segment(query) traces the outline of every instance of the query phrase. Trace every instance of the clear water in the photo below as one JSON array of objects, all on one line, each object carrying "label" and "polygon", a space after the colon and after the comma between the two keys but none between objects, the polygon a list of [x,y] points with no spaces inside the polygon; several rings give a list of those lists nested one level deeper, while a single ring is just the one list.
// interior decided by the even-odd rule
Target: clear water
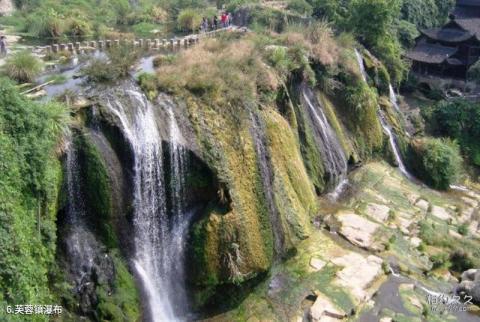
[{"label": "clear water", "polygon": [[134,225],[135,257],[133,262],[137,274],[143,285],[147,297],[150,316],[150,321],[181,321],[187,309],[187,304],[184,283],[184,265],[185,241],[188,230],[191,214],[185,211],[183,200],[184,191],[185,153],[178,143],[180,134],[173,115],[173,111],[169,111],[170,115],[170,153],[172,180],[173,215],[169,216],[167,209],[166,191],[162,144],[157,124],[155,120],[154,107],[136,87],[125,89],[126,99],[121,100],[114,96],[109,96],[108,105],[112,113],[117,116],[122,125],[123,131],[134,152]]},{"label": "clear water", "polygon": [[346,185],[347,166],[347,162],[345,154],[335,132],[328,121],[324,113],[322,106],[311,89],[306,86],[302,86],[302,100],[312,117],[315,132],[318,139],[317,142],[323,157],[324,164],[326,171],[329,176],[329,182],[332,187],[332,192],[331,196],[336,198],[341,192]]}]

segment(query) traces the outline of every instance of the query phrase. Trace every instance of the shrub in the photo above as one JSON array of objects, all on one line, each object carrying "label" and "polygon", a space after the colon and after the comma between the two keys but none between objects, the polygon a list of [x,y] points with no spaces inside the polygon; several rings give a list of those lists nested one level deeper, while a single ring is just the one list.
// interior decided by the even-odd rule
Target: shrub
[{"label": "shrub", "polygon": [[106,82],[111,81],[128,76],[132,65],[139,58],[139,51],[129,45],[123,45],[111,48],[107,53],[108,58],[95,58],[91,59],[87,66],[82,69],[82,73],[94,82]]},{"label": "shrub", "polygon": [[178,28],[179,29],[183,31],[190,32],[198,30],[200,26],[202,19],[202,18],[198,11],[194,9],[183,9],[179,14],[177,18],[177,22]]},{"label": "shrub", "polygon": [[458,249],[451,253],[451,254],[449,259],[452,264],[451,267],[452,270],[460,273],[472,268],[476,267],[475,266],[471,258],[470,254],[469,254],[463,250]]},{"label": "shrub", "polygon": [[474,165],[480,166],[480,142],[478,139],[480,136],[480,104],[474,104],[462,99],[458,99],[451,101],[442,101],[428,109],[423,111],[423,116],[426,122],[430,127],[431,132],[436,135],[449,137],[458,141],[463,152],[467,155]]},{"label": "shrub", "polygon": [[313,10],[312,6],[306,1],[304,0],[290,0],[287,5],[287,9],[298,13],[302,15],[309,16],[312,14]]},{"label": "shrub", "polygon": [[65,22],[63,17],[56,11],[52,8],[43,11],[39,11],[41,12],[33,14],[28,18],[28,29],[29,33],[37,37],[53,37],[55,38],[61,36],[64,30],[65,26]]},{"label": "shrub", "polygon": [[67,23],[66,31],[67,35],[74,37],[83,37],[92,34],[92,28],[90,24],[85,20],[77,18],[71,18]]},{"label": "shrub", "polygon": [[133,32],[138,35],[145,36],[150,36],[152,35],[152,31],[156,29],[157,27],[157,25],[151,23],[145,22],[141,22],[137,24],[133,26],[132,25]]},{"label": "shrub", "polygon": [[466,223],[461,224],[463,225],[458,226],[458,233],[464,236],[467,236],[468,234],[469,229],[468,228],[468,224]]},{"label": "shrub", "polygon": [[436,254],[430,257],[430,259],[432,262],[433,266],[432,268],[434,269],[448,267],[450,266],[449,257],[450,256],[446,253],[438,253],[440,254]]},{"label": "shrub", "polygon": [[157,80],[155,76],[155,75],[147,73],[143,73],[138,76],[138,82],[141,88],[150,100],[152,100],[158,95],[157,86]]},{"label": "shrub", "polygon": [[169,55],[160,55],[156,56],[153,60],[153,65],[156,69],[157,68],[163,65],[173,63],[175,59],[175,55],[167,54]]},{"label": "shrub", "polygon": [[398,24],[398,35],[399,39],[403,46],[407,47],[408,48],[413,47],[415,44],[415,40],[419,35],[418,29],[417,29],[416,25],[404,20],[400,20]]},{"label": "shrub", "polygon": [[433,188],[446,190],[453,183],[458,179],[462,169],[462,160],[458,145],[453,141],[446,139],[425,138],[421,140],[416,140],[412,142],[413,158],[414,160],[411,168],[415,170],[417,175]]},{"label": "shrub", "polygon": [[469,68],[467,75],[469,80],[472,81],[479,83],[480,83],[480,60],[479,60]]},{"label": "shrub", "polygon": [[42,63],[35,57],[30,53],[26,51],[22,51],[13,55],[7,59],[5,66],[5,72],[7,76],[19,82],[32,82],[39,75],[42,70]]}]

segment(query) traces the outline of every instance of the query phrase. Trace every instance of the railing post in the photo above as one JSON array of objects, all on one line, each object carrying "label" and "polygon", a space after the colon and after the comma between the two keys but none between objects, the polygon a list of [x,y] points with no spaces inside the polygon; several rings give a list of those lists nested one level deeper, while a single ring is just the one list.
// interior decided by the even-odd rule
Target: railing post
[{"label": "railing post", "polygon": [[99,40],[98,43],[98,47],[101,51],[104,47],[104,41],[103,40]]},{"label": "railing post", "polygon": [[59,49],[59,45],[57,44],[53,44],[52,47],[52,52],[54,53],[58,53]]},{"label": "railing post", "polygon": [[170,48],[173,52],[174,48],[174,39],[170,39]]},{"label": "railing post", "polygon": [[120,41],[121,40],[117,39],[115,40],[114,41],[114,46],[116,47],[120,47]]}]

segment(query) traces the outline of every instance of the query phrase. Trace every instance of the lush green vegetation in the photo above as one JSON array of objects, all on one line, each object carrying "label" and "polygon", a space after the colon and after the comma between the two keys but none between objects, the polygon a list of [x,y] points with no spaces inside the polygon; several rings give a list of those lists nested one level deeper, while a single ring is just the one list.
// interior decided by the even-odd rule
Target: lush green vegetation
[{"label": "lush green vegetation", "polygon": [[20,96],[12,84],[4,79],[0,79],[0,151],[0,170],[1,174],[0,179],[0,242],[1,246],[0,263],[0,301],[4,308],[7,304],[30,303],[52,303],[54,295],[50,293],[48,274],[54,262],[56,243],[56,225],[55,227],[58,194],[62,179],[62,169],[56,154],[62,150],[62,137],[68,124],[69,116],[64,106],[55,103],[45,104],[34,103]]},{"label": "lush green vegetation", "polygon": [[4,67],[4,73],[10,78],[19,82],[30,82],[34,81],[36,76],[42,71],[42,64],[40,60],[35,57],[30,53],[26,51],[21,51],[23,52],[16,53],[9,57],[8,58]]},{"label": "lush green vegetation", "polygon": [[107,52],[107,57],[95,58],[91,58],[88,64],[82,70],[83,74],[89,78],[92,82],[110,82],[124,77],[130,74],[132,66],[136,61],[139,58],[140,52],[129,45],[124,44],[117,47],[110,48]]},{"label": "lush green vegetation", "polygon": [[462,171],[462,160],[460,153],[459,146],[453,141],[446,139],[425,138],[420,140],[415,140],[412,144],[411,162],[412,166],[411,168],[415,171],[419,178],[421,178],[428,184],[437,189],[448,189],[450,185],[458,179]]},{"label": "lush green vegetation", "polygon": [[196,10],[200,8],[205,9],[213,5],[207,0],[184,0],[180,1],[166,0],[159,1],[151,0],[130,1],[126,0],[101,1],[91,0],[68,1],[56,0],[17,0],[15,5],[22,10],[15,12],[13,16],[0,18],[2,23],[14,26],[19,31],[29,36],[41,38],[62,38],[73,37],[77,38],[94,37],[106,37],[118,35],[117,30],[132,31],[140,35],[151,35],[155,32],[166,32],[178,29],[176,23],[180,10],[190,8]]},{"label": "lush green vegetation", "polygon": [[430,131],[436,135],[448,137],[458,141],[463,152],[473,164],[480,166],[480,104],[472,103],[461,99],[451,101],[442,101],[423,111],[426,122],[430,128]]}]

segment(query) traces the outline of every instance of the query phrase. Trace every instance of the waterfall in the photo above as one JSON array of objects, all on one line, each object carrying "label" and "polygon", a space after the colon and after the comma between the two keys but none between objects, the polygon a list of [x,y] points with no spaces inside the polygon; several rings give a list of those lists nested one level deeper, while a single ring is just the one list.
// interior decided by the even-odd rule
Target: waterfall
[{"label": "waterfall", "polygon": [[362,56],[361,55],[357,49],[355,48],[354,50],[355,52],[357,63],[359,67],[362,77],[363,81],[366,82],[367,82],[367,75],[365,67]]},{"label": "waterfall", "polygon": [[343,150],[334,130],[329,123],[323,111],[323,107],[315,96],[312,90],[308,86],[304,85],[302,87],[302,101],[309,111],[313,123],[318,145],[323,157],[325,169],[329,177],[329,183],[333,184],[334,190],[330,193],[330,197],[336,199],[346,185],[347,161]]},{"label": "waterfall", "polygon": [[[389,124],[383,112],[378,107],[378,112],[377,114],[382,127],[384,131],[387,135],[389,139],[389,143],[393,152],[400,171],[409,179],[411,180],[414,178],[408,171],[405,166],[401,156],[400,150],[396,141],[395,137]],[[357,58],[357,62],[359,66],[364,81],[366,82],[366,73],[362,57],[355,47],[355,53]],[[399,109],[397,99],[394,91],[392,85],[389,86],[390,92],[390,100],[392,104],[398,111]]]},{"label": "waterfall", "polygon": [[257,161],[261,177],[264,195],[269,213],[270,219],[272,226],[274,241],[274,248],[276,256],[282,256],[283,254],[285,239],[283,232],[282,224],[280,216],[274,197],[274,190],[273,186],[274,182],[274,175],[267,146],[267,138],[265,135],[266,131],[264,122],[259,115],[253,112],[251,112],[250,116],[252,123],[251,131],[257,157]]},{"label": "waterfall", "polygon": [[383,113],[379,109],[378,113],[379,115],[379,119],[383,129],[387,135],[388,136],[390,145],[394,154],[395,159],[398,164],[399,169],[401,172],[403,174],[409,179],[413,180],[414,177],[409,173],[404,164],[402,159],[398,145],[396,142],[395,137],[390,126],[387,121]]},{"label": "waterfall", "polygon": [[393,88],[391,84],[389,84],[389,96],[390,102],[395,109],[400,113],[400,110],[397,97]]},{"label": "waterfall", "polygon": [[76,283],[75,290],[76,293],[81,292],[83,286],[89,282],[95,263],[95,258],[99,248],[93,235],[88,229],[86,223],[86,212],[83,195],[81,189],[81,182],[80,171],[78,161],[78,155],[73,142],[69,142],[66,157],[66,174],[67,194],[66,221],[68,229],[65,240],[66,246],[66,250],[68,257],[69,265]]},{"label": "waterfall", "polygon": [[[163,161],[162,141],[155,120],[154,109],[145,96],[136,88],[130,88],[125,91],[129,105],[124,105],[117,97],[108,97],[107,105],[113,114],[117,116],[121,123],[122,129],[132,148],[134,155],[134,228],[135,257],[133,262],[138,277],[142,283],[147,297],[150,317],[151,321],[181,321],[180,314],[185,313],[187,304],[185,300],[183,262],[185,240],[188,229],[190,215],[183,210],[183,198],[185,154],[178,146],[179,131],[174,119],[171,119],[170,133],[172,140],[170,151],[172,187],[172,194],[173,203],[172,216],[168,215],[165,184],[165,171]],[[127,106],[135,107],[129,111],[131,115],[127,113]]]}]

